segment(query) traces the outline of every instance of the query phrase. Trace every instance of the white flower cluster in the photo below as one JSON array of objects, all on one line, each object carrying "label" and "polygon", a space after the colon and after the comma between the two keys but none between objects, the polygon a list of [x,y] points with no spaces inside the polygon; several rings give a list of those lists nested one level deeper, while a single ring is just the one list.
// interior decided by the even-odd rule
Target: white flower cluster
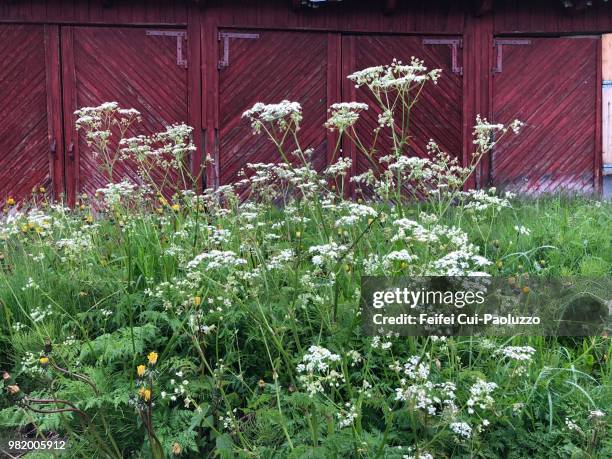
[{"label": "white flower cluster", "polygon": [[514,225],[515,232],[516,230],[519,235],[523,235],[527,236],[531,234],[531,230],[522,225],[518,226],[519,225],[515,226]]},{"label": "white flower cluster", "polygon": [[468,411],[469,414],[473,414],[476,406],[484,410],[489,408],[493,405],[494,401],[493,397],[490,394],[497,388],[497,384],[492,382],[487,382],[479,378],[470,388],[470,397],[467,401]]},{"label": "white flower cluster", "polygon": [[39,323],[43,321],[47,318],[53,316],[53,309],[50,304],[45,307],[38,307],[33,309],[29,314],[30,318],[33,323]]},{"label": "white flower cluster", "polygon": [[344,380],[344,376],[331,367],[341,362],[341,357],[337,354],[333,353],[326,348],[314,345],[309,347],[308,353],[303,356],[302,362],[297,365],[296,369],[298,373],[302,373],[299,378],[301,383],[305,386],[307,392],[312,397],[318,393],[324,392],[324,384],[329,384],[333,386],[339,386]]},{"label": "white flower cluster", "polygon": [[411,356],[405,364],[401,365],[399,361],[397,361],[390,367],[395,371],[402,373],[406,376],[412,380],[416,381],[423,380],[427,380],[429,376],[430,370],[429,366],[425,363],[424,363],[422,358],[418,356]]},{"label": "white flower cluster", "polygon": [[165,131],[159,132],[149,136],[140,135],[135,137],[121,139],[120,144],[122,146],[121,151],[124,159],[134,159],[141,163],[148,162],[163,169],[173,169],[178,170],[184,166],[187,155],[197,149],[191,140],[192,136],[193,128],[183,123],[167,126]]},{"label": "white flower cluster", "polygon": [[90,234],[87,231],[77,230],[73,232],[70,238],[64,238],[56,241],[56,246],[64,252],[62,259],[62,261],[66,261],[67,259],[76,260],[80,257],[82,257],[84,252],[90,250],[93,245]]},{"label": "white flower cluster", "polygon": [[334,242],[330,242],[329,244],[313,246],[309,247],[309,252],[312,256],[312,263],[316,266],[321,267],[335,263],[338,260],[349,250],[348,246]]},{"label": "white flower cluster", "polygon": [[474,127],[474,139],[473,143],[478,147],[481,152],[488,152],[497,143],[497,139],[504,135],[508,130],[512,130],[513,134],[518,134],[524,123],[518,120],[515,120],[507,126],[503,124],[492,124],[488,122],[486,118],[481,118],[481,116],[477,114],[476,123]]},{"label": "white flower cluster", "polygon": [[451,430],[457,435],[465,439],[471,438],[472,434],[472,429],[470,425],[465,422],[454,422],[450,424]]},{"label": "white flower cluster", "polygon": [[342,429],[353,425],[358,416],[358,413],[355,404],[348,402],[345,405],[346,409],[341,411],[337,413],[338,421],[338,426]]},{"label": "white flower cluster", "polygon": [[141,120],[141,116],[139,112],[133,108],[125,109],[120,108],[117,102],[105,102],[100,105],[95,107],[83,107],[73,113],[78,117],[75,123],[77,129],[84,129],[86,132],[86,137],[88,144],[104,145],[110,139],[112,126],[118,126],[124,130],[133,123]]},{"label": "white flower cluster", "polygon": [[264,123],[272,124],[276,125],[279,129],[284,130],[289,126],[289,123],[294,123],[297,128],[302,118],[302,106],[297,102],[284,100],[279,103],[273,104],[256,103],[252,108],[244,112],[242,117],[250,120],[254,133],[260,133]]},{"label": "white flower cluster", "polygon": [[507,346],[497,350],[494,354],[503,356],[510,359],[520,361],[530,361],[533,355],[536,351],[533,347],[529,346]]},{"label": "white flower cluster", "polygon": [[336,220],[335,227],[350,227],[356,224],[361,220],[365,218],[374,218],[378,216],[378,212],[370,206],[356,203],[348,202],[342,204],[341,208],[349,214],[342,216]]},{"label": "white flower cluster", "polygon": [[482,189],[476,190],[470,190],[466,192],[460,192],[458,195],[459,199],[464,203],[464,210],[473,214],[478,217],[484,217],[483,211],[484,212],[489,209],[499,212],[504,208],[510,208],[511,206],[509,201],[511,194],[506,193],[505,197],[500,197],[495,195],[495,188],[491,188],[487,190]]},{"label": "white flower cluster", "polygon": [[331,114],[325,125],[327,127],[332,131],[337,129],[341,132],[352,126],[358,121],[360,112],[369,108],[367,104],[355,102],[344,102],[332,104],[328,110]]},{"label": "white flower cluster", "polygon": [[351,158],[345,157],[341,157],[334,163],[328,166],[324,171],[325,175],[332,176],[345,176],[352,167],[352,162]]},{"label": "white flower cluster", "polygon": [[441,73],[441,69],[434,69],[429,71],[422,60],[412,57],[410,64],[405,64],[395,58],[390,65],[378,66],[371,67],[355,72],[347,77],[354,82],[357,88],[364,85],[374,92],[393,90],[400,91],[407,91],[425,83],[429,81],[436,83]]},{"label": "white flower cluster", "polygon": [[268,270],[273,270],[282,269],[286,267],[289,263],[293,261],[295,257],[295,253],[293,249],[284,249],[274,256],[269,259],[266,266]]},{"label": "white flower cluster", "polygon": [[473,253],[472,250],[457,250],[447,254],[433,263],[434,272],[448,276],[461,276],[465,275],[474,276],[476,275],[485,276],[489,275],[478,268],[481,268],[489,265],[492,263],[487,259],[479,255]]},{"label": "white flower cluster", "polygon": [[131,196],[135,193],[136,189],[136,185],[132,183],[126,179],[118,183],[108,183],[105,187],[97,189],[96,192],[98,194],[102,194],[104,198],[105,203],[110,206],[114,206],[120,203],[122,198],[126,198]]},{"label": "white flower cluster", "polygon": [[[393,225],[397,227],[397,233],[391,238],[391,242],[402,242],[412,246],[415,242],[427,244],[430,255],[440,257],[419,267],[428,275],[446,275],[451,276],[474,275],[486,275],[481,269],[491,264],[489,260],[477,254],[477,247],[469,242],[467,233],[456,227],[450,227],[443,225],[435,224],[428,228],[413,220],[405,218],[394,220]],[[389,261],[397,260],[405,256],[404,262],[409,263],[416,259],[412,253],[405,250],[388,254],[382,263],[385,268],[389,268]]]},{"label": "white flower cluster", "polygon": [[417,453],[414,455],[404,455],[403,454],[402,459],[434,459],[433,455],[426,451],[422,451],[422,452]]},{"label": "white flower cluster", "polygon": [[200,264],[205,263],[205,271],[227,268],[233,268],[247,264],[246,260],[238,257],[234,252],[230,251],[210,250],[210,251],[199,254],[187,264],[187,269],[192,270],[198,267]]}]

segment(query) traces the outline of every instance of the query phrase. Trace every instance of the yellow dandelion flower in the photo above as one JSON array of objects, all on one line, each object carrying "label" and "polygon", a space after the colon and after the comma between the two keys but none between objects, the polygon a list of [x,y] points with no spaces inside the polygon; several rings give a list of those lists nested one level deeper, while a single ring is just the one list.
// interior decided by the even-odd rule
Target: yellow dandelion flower
[{"label": "yellow dandelion flower", "polygon": [[86,223],[90,224],[93,223],[94,219],[92,215],[87,215],[84,219]]},{"label": "yellow dandelion flower", "polygon": [[180,209],[180,205],[178,204],[173,204],[171,207],[174,212],[175,210],[177,213]]},{"label": "yellow dandelion flower", "polygon": [[194,304],[195,306],[199,306],[201,303],[201,297],[199,296],[195,296],[193,299]]},{"label": "yellow dandelion flower", "polygon": [[6,204],[9,206],[14,206],[16,202],[14,198],[12,197],[8,197],[6,201]]},{"label": "yellow dandelion flower", "polygon": [[39,191],[40,193],[44,193],[46,192],[46,188],[44,186],[40,186],[42,187],[39,187]]},{"label": "yellow dandelion flower", "polygon": [[39,362],[43,367],[48,365],[49,363],[49,358],[45,356],[43,356],[39,358]]},{"label": "yellow dandelion flower", "polygon": [[154,365],[157,363],[158,359],[158,355],[157,353],[153,351],[148,354],[148,360],[149,364]]},{"label": "yellow dandelion flower", "polygon": [[142,365],[138,365],[136,370],[137,372],[138,377],[143,377],[145,373],[146,369],[146,366],[141,364]]},{"label": "yellow dandelion flower", "polygon": [[7,390],[10,395],[14,395],[20,392],[20,390],[19,386],[15,384],[16,385],[11,385],[7,386]]},{"label": "yellow dandelion flower", "polygon": [[295,237],[298,239],[302,238],[301,237],[301,233],[302,232],[298,231],[295,233]]},{"label": "yellow dandelion flower", "polygon": [[141,387],[139,391],[139,395],[144,401],[148,402],[151,398],[151,390],[147,388]]},{"label": "yellow dandelion flower", "polygon": [[530,288],[528,286],[524,286],[522,289],[522,291],[524,294],[528,294],[530,292]]}]

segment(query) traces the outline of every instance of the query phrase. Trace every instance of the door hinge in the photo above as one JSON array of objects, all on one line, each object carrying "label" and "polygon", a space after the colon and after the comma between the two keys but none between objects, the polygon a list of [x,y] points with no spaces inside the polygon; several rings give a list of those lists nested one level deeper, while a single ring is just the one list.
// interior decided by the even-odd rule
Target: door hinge
[{"label": "door hinge", "polygon": [[228,67],[230,62],[229,47],[230,39],[258,39],[260,34],[248,33],[222,32],[218,32],[218,41],[223,42],[223,52],[222,59],[218,63],[218,69],[222,69]]},{"label": "door hinge", "polygon": [[457,39],[423,39],[423,45],[447,45],[451,46],[452,58],[452,72],[458,74],[463,75],[463,67],[459,65],[458,51],[463,45],[462,39],[455,38]]},{"label": "door hinge", "polygon": [[503,68],[503,46],[512,45],[531,45],[531,40],[525,39],[495,39],[493,43],[496,53],[496,64],[492,71],[494,73],[501,73]]},{"label": "door hinge", "polygon": [[152,36],[161,36],[176,37],[176,64],[181,67],[187,68],[187,60],[185,56],[184,57],[183,43],[187,38],[186,31],[157,30],[147,30],[145,35]]}]

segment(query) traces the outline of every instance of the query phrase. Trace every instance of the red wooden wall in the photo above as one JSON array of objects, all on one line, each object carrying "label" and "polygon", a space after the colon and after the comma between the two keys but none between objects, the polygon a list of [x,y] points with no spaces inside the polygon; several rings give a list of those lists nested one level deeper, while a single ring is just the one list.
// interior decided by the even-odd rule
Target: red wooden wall
[{"label": "red wooden wall", "polygon": [[[97,106],[106,101],[120,101],[120,107],[137,109],[142,114],[142,122],[134,126],[125,135],[151,134],[165,130],[166,126],[181,122],[188,122],[188,105],[187,62],[184,44],[177,46],[177,39],[184,43],[186,33],[185,29],[167,29],[132,27],[61,27],[64,105],[72,112],[83,106]],[[69,116],[64,127],[69,148],[68,168],[69,184],[74,184],[77,193],[85,192],[91,194],[108,183],[109,178],[100,173],[100,159],[93,156],[87,145],[84,132],[77,133],[73,125],[73,117]],[[135,182],[140,182],[136,165],[130,162],[119,162],[112,181],[118,181],[126,177]],[[157,169],[152,172],[152,177],[158,185],[167,182],[176,183],[177,177],[171,173]]]},{"label": "red wooden wall", "polygon": [[[567,11],[558,0],[521,1],[517,0],[465,1],[446,0],[379,2],[348,0],[316,9],[294,9],[290,0],[211,0],[205,1],[173,0],[135,1],[121,0],[15,0],[0,3],[0,36],[7,36],[24,27],[31,33],[17,44],[5,39],[0,47],[0,101],[19,89],[7,62],[25,66],[31,78],[19,104],[28,115],[20,117],[10,136],[0,127],[0,173],[14,181],[0,187],[0,199],[9,192],[23,194],[34,185],[45,184],[57,193],[66,192],[72,199],[80,189],[91,190],[101,182],[88,174],[91,167],[72,129],[74,107],[106,98],[141,107],[158,103],[150,112],[147,129],[156,129],[169,122],[184,120],[195,127],[194,140],[199,148],[191,163],[195,174],[202,169],[204,152],[216,160],[216,166],[205,169],[209,187],[232,181],[245,162],[271,160],[260,140],[250,137],[248,124],[239,115],[255,101],[271,102],[286,98],[299,99],[305,106],[305,125],[321,125],[325,116],[324,107],[349,96],[359,98],[343,81],[348,70],[373,63],[377,56],[392,57],[413,53],[444,69],[441,97],[430,94],[435,107],[429,114],[424,106],[415,125],[417,143],[434,136],[448,151],[469,162],[472,126],[477,112],[492,119],[512,116],[499,108],[514,101],[518,114],[537,122],[541,132],[562,118],[533,116],[516,91],[511,95],[504,89],[514,77],[509,73],[495,74],[497,51],[495,40],[502,38],[538,39],[542,37],[612,32],[612,7],[600,2],[582,11]],[[585,104],[585,148],[581,148],[582,191],[596,190],[601,181],[598,102],[598,45],[585,51],[589,84],[595,94],[581,100]],[[149,29],[186,31],[185,44],[186,70],[173,66],[171,43],[139,42],[136,36]],[[501,146],[472,180],[472,185],[507,184],[500,155],[513,151],[510,145]],[[550,138],[547,146],[523,143],[523,150],[544,149],[549,156],[542,173],[567,170],[560,158],[569,144]],[[305,133],[307,145],[315,147],[318,167],[324,166],[334,142],[334,135],[313,129]],[[462,40],[457,59],[464,74],[452,74],[450,46],[422,47],[422,39],[428,37]],[[230,66],[218,69],[225,48],[219,32],[238,32],[258,34],[258,40],[230,40]],[[14,57],[35,40],[38,44],[25,61]],[[539,64],[534,60],[532,84],[548,77],[535,71]],[[562,75],[558,60],[548,66],[553,75]],[[16,158],[27,158],[32,167],[26,172]],[[105,67],[100,73],[94,69],[98,59]],[[143,73],[131,67],[134,63],[145,67]],[[145,64],[156,62],[158,74]],[[33,139],[19,144],[17,137]],[[0,117],[7,114],[3,101]],[[380,53],[371,55],[377,45]]]}]

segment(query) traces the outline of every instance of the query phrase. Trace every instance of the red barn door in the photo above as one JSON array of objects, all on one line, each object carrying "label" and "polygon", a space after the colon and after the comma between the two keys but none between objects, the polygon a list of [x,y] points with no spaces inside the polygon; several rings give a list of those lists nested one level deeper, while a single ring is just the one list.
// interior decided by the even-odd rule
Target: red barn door
[{"label": "red barn door", "polygon": [[533,38],[517,40],[496,40],[497,64],[494,77],[493,118],[495,122],[506,123],[516,118],[527,123],[519,136],[510,136],[494,148],[491,164],[491,183],[508,190],[525,193],[544,193],[560,191],[568,191],[589,193],[595,190],[594,168],[596,156],[597,94],[597,74],[598,40],[590,38]]},{"label": "red barn door", "polygon": [[[75,109],[86,106],[96,106],[104,102],[115,101],[123,108],[135,108],[142,114],[143,122],[127,135],[149,134],[163,130],[171,124],[188,121],[188,99],[185,30],[156,30],[139,28],[83,27],[69,27],[62,30],[64,85],[67,107],[72,109],[66,111],[66,125],[68,151],[71,167],[68,171],[68,182],[79,192],[93,193],[109,181],[99,170],[97,162],[86,143],[84,134],[74,131],[75,118],[72,113]],[[133,164],[124,161],[118,165],[115,181],[124,177],[139,181],[137,170]],[[159,170],[154,172],[154,178],[161,181],[167,172]]]},{"label": "red barn door", "polygon": [[[49,125],[47,114],[47,79],[57,82],[50,74],[53,68],[53,56],[44,54],[53,52],[57,63],[58,48],[57,29],[45,30],[44,26],[22,25],[0,25],[0,209],[8,197],[19,200],[29,197],[33,188],[45,187],[49,192],[61,193],[61,166],[57,165],[58,140]],[[49,76],[46,71],[45,64],[46,56],[49,60]],[[58,190],[52,190],[53,186],[57,186]]]},{"label": "red barn door", "polygon": [[[371,145],[373,138],[373,131],[378,125],[378,116],[380,111],[374,98],[365,87],[357,89],[345,77],[354,71],[377,65],[391,64],[394,58],[408,64],[413,56],[423,60],[428,69],[442,68],[442,75],[437,85],[427,83],[411,113],[409,153],[413,156],[428,157],[426,146],[431,138],[436,141],[442,150],[453,156],[461,158],[462,150],[462,71],[460,67],[460,40],[451,38],[440,40],[414,36],[344,36],[343,41],[344,99],[365,102],[370,105],[370,109],[362,113],[360,121],[356,125],[357,132],[364,145]],[[354,174],[361,174],[372,167],[364,155],[349,147],[348,149],[353,158]],[[382,131],[379,137],[377,154],[381,156],[391,153],[392,142],[387,129]]]},{"label": "red barn door", "polygon": [[314,167],[319,170],[326,164],[326,131],[323,126],[327,118],[327,34],[304,32],[248,31],[223,30],[220,34],[219,81],[219,154],[215,180],[220,186],[240,180],[239,173],[249,163],[267,163],[283,161],[274,146],[264,134],[253,136],[249,121],[242,118],[242,113],[258,102],[277,103],[283,100],[297,101],[302,105],[303,117],[302,129],[298,133],[302,148],[314,148],[313,159]]}]

